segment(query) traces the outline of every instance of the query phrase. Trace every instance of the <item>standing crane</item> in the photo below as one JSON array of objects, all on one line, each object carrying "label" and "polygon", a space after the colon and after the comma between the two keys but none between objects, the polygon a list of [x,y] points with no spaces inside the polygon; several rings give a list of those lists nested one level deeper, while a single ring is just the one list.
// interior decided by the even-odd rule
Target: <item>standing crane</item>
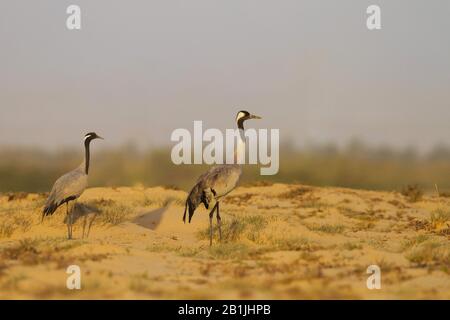
[{"label": "standing crane", "polygon": [[[69,172],[57,179],[46,202],[44,209],[43,208],[42,221],[47,216],[53,214],[58,208],[64,204],[66,204],[66,209],[68,233],[68,239],[72,239],[73,211],[76,201],[81,195],[87,187],[88,183],[88,177],[90,161],[90,144],[93,139],[104,139],[93,132],[91,132],[86,134],[84,138],[85,158],[79,167],[74,170]],[[69,202],[73,201],[72,209],[69,211]]]},{"label": "standing crane", "polygon": [[[242,171],[242,164],[227,164],[215,166],[210,169],[198,178],[197,182],[190,192],[187,198],[182,222],[186,223],[186,214],[189,210],[189,224],[193,215],[198,206],[203,203],[206,209],[209,209],[210,203],[215,199],[215,204],[209,214],[210,228],[210,245],[212,245],[213,231],[213,216],[215,211],[217,211],[216,215],[219,234],[219,239],[222,240],[221,220],[219,206],[220,200],[234,189],[238,184]],[[239,136],[234,156],[235,160],[241,156],[245,151],[244,121],[251,119],[261,119],[261,117],[250,114],[248,111],[239,111],[236,117],[236,121],[239,132]]]}]

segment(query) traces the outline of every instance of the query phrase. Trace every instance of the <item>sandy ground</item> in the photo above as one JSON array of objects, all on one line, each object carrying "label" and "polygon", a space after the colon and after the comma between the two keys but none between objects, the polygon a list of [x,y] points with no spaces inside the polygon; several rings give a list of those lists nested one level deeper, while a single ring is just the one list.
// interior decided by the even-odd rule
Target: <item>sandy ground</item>
[{"label": "sandy ground", "polygon": [[[183,206],[186,192],[164,188],[94,188],[86,191],[75,208],[77,219],[74,229],[75,240],[66,240],[65,208],[61,208],[52,216],[40,223],[40,214],[46,195],[32,194],[9,194],[0,196],[0,299],[78,299],[82,298],[95,299],[110,298],[117,299],[326,299],[401,299],[424,298],[450,299],[450,198],[428,195],[416,201],[398,193],[376,192],[334,188],[317,188],[309,186],[274,184],[238,188],[221,203],[221,215],[224,222],[222,243],[216,231],[213,246],[208,245],[208,215],[205,208],[197,211],[191,224],[182,224]],[[69,290],[66,286],[68,265],[78,265],[81,269],[81,290]],[[381,268],[381,289],[369,290],[366,285],[368,266],[374,264]],[[89,238],[81,238],[84,224],[92,222]]]}]

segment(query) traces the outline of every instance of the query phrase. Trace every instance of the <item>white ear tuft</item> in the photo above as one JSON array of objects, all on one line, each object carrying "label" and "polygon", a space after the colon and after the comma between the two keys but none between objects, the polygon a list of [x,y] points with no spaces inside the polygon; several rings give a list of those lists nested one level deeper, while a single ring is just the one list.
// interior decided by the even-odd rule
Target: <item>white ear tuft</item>
[{"label": "white ear tuft", "polygon": [[241,111],[237,114],[236,121],[240,121],[238,120],[240,119],[246,116],[247,115],[243,112]]}]

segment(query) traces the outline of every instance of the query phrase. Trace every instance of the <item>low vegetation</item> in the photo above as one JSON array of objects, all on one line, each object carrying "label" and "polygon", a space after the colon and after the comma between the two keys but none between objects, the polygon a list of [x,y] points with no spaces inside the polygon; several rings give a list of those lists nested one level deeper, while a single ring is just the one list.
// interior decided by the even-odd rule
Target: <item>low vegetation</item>
[{"label": "low vegetation", "polygon": [[[65,213],[62,209],[40,223],[40,213],[45,196],[34,194],[11,194],[0,196],[0,297],[19,297],[47,299],[56,298],[181,298],[190,299],[237,298],[255,299],[424,298],[449,299],[450,295],[448,283],[450,261],[449,214],[450,204],[446,198],[424,193],[418,201],[397,192],[383,192],[276,184],[238,188],[221,204],[222,238],[220,242],[215,216],[213,245],[209,247],[209,226],[208,211],[200,207],[191,224],[181,222],[186,193],[173,187],[146,188],[141,185],[131,187],[88,189],[78,202],[76,210],[75,240],[66,240]],[[83,269],[83,290],[75,292],[65,289],[66,268],[74,263]],[[377,264],[382,270],[383,291],[365,290],[367,266]],[[81,239],[83,216],[94,220],[90,238]]]},{"label": "low vegetation", "polygon": [[[299,150],[287,144],[280,145],[280,172],[274,177],[260,176],[258,166],[247,167],[241,184],[254,187],[271,186],[274,182],[283,183],[298,183],[317,186],[337,186],[362,189],[389,190],[401,191],[403,186],[416,184],[425,190],[434,190],[434,182],[440,186],[442,198],[450,193],[450,183],[447,177],[450,170],[450,152],[447,148],[438,147],[422,157],[412,150],[398,150],[386,148],[371,148],[355,140],[343,149],[332,146],[313,146]],[[93,170],[90,179],[90,186],[134,186],[141,183],[147,186],[168,186],[172,188],[186,190],[207,167],[203,165],[189,166],[178,166],[171,163],[169,148],[140,151],[134,145],[127,145],[119,148],[96,152],[93,164],[102,163]],[[56,178],[77,166],[82,154],[77,150],[66,150],[59,152],[49,152],[33,149],[0,147],[0,192],[22,191],[33,192],[48,192]],[[418,194],[411,197],[413,201]]]},{"label": "low vegetation", "polygon": [[447,241],[443,241],[439,239],[430,239],[413,246],[406,255],[406,258],[413,263],[418,266],[425,266],[449,270],[447,269],[450,265],[450,243]]},{"label": "low vegetation", "polygon": [[410,202],[416,202],[421,200],[423,196],[423,190],[416,184],[412,185],[409,185],[403,188],[401,194]]}]

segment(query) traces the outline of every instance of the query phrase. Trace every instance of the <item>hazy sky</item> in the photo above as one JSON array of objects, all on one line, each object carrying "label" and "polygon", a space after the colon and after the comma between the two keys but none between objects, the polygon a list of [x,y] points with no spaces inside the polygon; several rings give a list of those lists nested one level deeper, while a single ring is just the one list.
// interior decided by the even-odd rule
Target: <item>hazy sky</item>
[{"label": "hazy sky", "polygon": [[[299,145],[309,142],[345,142],[355,137],[376,145],[431,147],[438,143],[450,144],[450,1],[398,0],[394,1],[364,0],[329,1],[273,0],[153,0],[132,1],[94,0],[48,1],[1,0],[0,6],[0,144],[32,145],[48,147],[79,144],[85,131],[96,131],[107,138],[104,145],[112,146],[135,140],[142,146],[169,144],[171,130],[181,127],[192,128],[192,120],[205,120],[205,126],[221,128],[233,127],[235,114],[241,108],[264,117],[255,126],[280,129],[281,139],[291,138]],[[82,12],[82,31],[66,30],[66,7],[71,4],[80,5]],[[366,7],[377,3],[381,8],[382,30],[369,32],[366,27]]]}]

